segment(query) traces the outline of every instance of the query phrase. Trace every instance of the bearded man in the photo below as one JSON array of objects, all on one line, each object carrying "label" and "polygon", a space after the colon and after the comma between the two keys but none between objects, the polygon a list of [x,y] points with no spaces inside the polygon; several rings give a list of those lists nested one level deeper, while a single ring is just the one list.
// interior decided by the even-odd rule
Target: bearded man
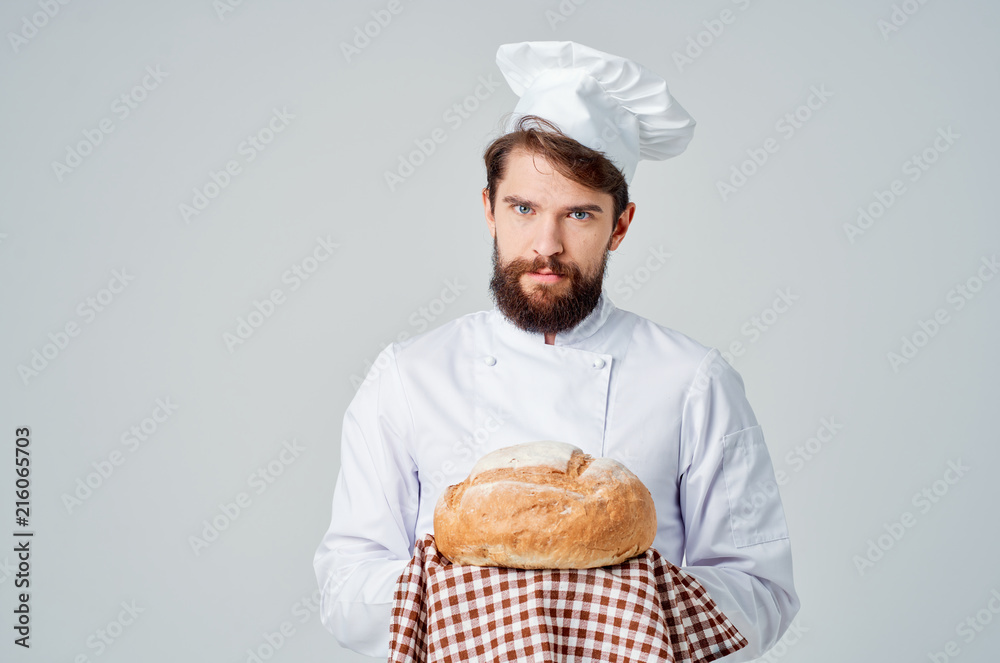
[{"label": "bearded man", "polygon": [[670,328],[616,307],[602,287],[608,255],[623,243],[637,208],[628,195],[628,182],[639,158],[665,158],[684,150],[695,123],[669,95],[662,80],[635,63],[570,42],[537,42],[502,46],[497,60],[521,101],[507,130],[484,151],[487,184],[482,193],[485,217],[494,242],[491,288],[496,308],[460,317],[422,335],[386,347],[346,411],[331,525],[316,554],[315,564],[322,595],[320,618],[344,646],[372,656],[386,657],[394,584],[411,557],[415,541],[433,529],[433,509],[444,488],[465,478],[478,458],[495,449],[532,440],[561,440],[591,455],[612,457],[630,468],[651,491],[658,519],[654,549],[697,580],[750,644],[725,661],[741,661],[759,657],[781,637],[800,607],[792,576],[790,542],[775,478],[761,429],[746,398],[741,377],[717,352]]}]

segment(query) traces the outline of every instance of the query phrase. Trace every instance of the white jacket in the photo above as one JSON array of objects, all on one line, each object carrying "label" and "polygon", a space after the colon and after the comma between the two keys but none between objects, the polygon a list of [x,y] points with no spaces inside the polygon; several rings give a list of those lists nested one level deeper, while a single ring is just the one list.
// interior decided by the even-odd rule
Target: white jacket
[{"label": "white jacket", "polygon": [[697,579],[750,645],[723,660],[736,662],[758,657],[780,639],[800,607],[793,583],[790,541],[772,466],[761,429],[745,396],[741,377],[718,353],[675,331],[614,306],[604,292],[596,309],[573,330],[555,335],[555,345],[546,345],[542,334],[523,332],[496,309],[470,314],[383,350],[344,414],[341,466],[334,493],[332,522],[315,555],[314,565],[322,592],[320,618],[342,645],[371,656],[387,657],[394,583],[411,557],[415,540],[433,529],[433,510],[443,489],[466,478],[477,458],[494,449],[522,442],[550,439],[572,443],[591,455],[612,457],[630,468],[650,490],[656,505],[658,528],[654,546],[663,556]]}]

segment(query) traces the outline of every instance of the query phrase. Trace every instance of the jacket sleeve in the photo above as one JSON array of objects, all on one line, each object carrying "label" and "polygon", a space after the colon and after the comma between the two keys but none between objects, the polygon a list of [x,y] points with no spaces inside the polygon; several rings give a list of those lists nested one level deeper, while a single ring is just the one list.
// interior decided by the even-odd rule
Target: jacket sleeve
[{"label": "jacket sleeve", "polygon": [[331,524],[315,554],[314,565],[321,592],[320,615],[323,625],[332,632],[341,645],[363,654],[385,659],[388,655],[390,619],[395,583],[411,558],[419,496],[419,486],[415,464],[409,451],[412,431],[412,420],[397,368],[393,345],[389,345],[378,357],[345,413],[341,447],[341,464],[334,492]]},{"label": "jacket sleeve", "polygon": [[759,425],[747,400],[741,376],[713,348],[703,360],[686,395],[681,424],[680,503],[685,529],[685,565],[681,568],[699,581],[720,609],[749,641],[748,646],[723,659],[726,663],[758,659],[779,640],[799,610],[800,603],[793,584],[791,551],[786,522],[770,457]]}]

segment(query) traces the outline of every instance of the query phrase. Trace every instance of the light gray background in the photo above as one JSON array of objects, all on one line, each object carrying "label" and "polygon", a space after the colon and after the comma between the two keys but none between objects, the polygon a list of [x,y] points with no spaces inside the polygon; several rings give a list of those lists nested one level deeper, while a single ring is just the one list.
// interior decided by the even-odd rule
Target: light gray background
[{"label": "light gray background", "polygon": [[[273,661],[370,660],[340,649],[306,605],[316,590],[311,557],[329,521],[343,413],[369,363],[387,342],[491,305],[487,288],[491,244],[479,203],[483,149],[515,99],[493,65],[498,44],[526,40],[573,40],[634,59],[662,74],[699,124],[690,149],[677,160],[641,163],[632,187],[637,217],[611,264],[607,285],[614,303],[724,350],[737,340],[745,351],[735,359],[779,470],[802,605],[795,632],[768,660],[823,662],[925,660],[953,640],[961,662],[995,661],[1000,629],[990,591],[999,590],[995,415],[999,279],[975,283],[980,264],[1000,251],[995,211],[998,84],[997,4],[981,1],[896,3],[898,30],[883,33],[895,10],[892,1],[780,2],[408,2],[349,63],[342,50],[387,2],[245,1],[222,14],[212,0],[69,2],[17,48],[10,41],[40,9],[39,1],[13,0],[0,8],[1,154],[0,435],[3,439],[1,565],[12,560],[14,428],[32,429],[32,650],[23,651],[5,627],[0,658],[6,661],[245,661],[287,624]],[[202,213],[185,222],[178,208],[233,158],[243,168]],[[232,353],[223,337],[276,287],[287,299]],[[716,186],[771,137],[780,148],[726,201]],[[189,540],[243,491],[252,501],[207,548],[195,553]],[[852,243],[844,229],[897,178],[906,191]],[[383,177],[439,127],[447,139],[392,191]],[[115,128],[60,182],[52,166],[107,117]],[[312,254],[319,236],[340,247],[295,291],[281,275]],[[121,435],[153,414],[157,399],[169,399],[177,409],[134,451]],[[250,163],[239,143],[267,126],[276,108],[295,116]],[[302,450],[262,494],[248,480],[294,439]],[[903,169],[947,128],[959,136],[914,183]],[[36,376],[18,373],[70,321],[81,329]],[[134,277],[103,311],[86,318],[77,306],[107,287],[115,269]],[[111,104],[143,81],[147,66],[167,74],[124,119]],[[775,124],[808,101],[813,87],[832,93],[789,138]],[[500,83],[464,121],[457,128],[444,113],[476,92],[481,77]],[[100,653],[95,635],[117,619],[124,601],[145,611]],[[1,569],[3,624],[13,623],[14,579]],[[923,348],[895,370],[888,356],[915,335]],[[978,292],[958,311],[948,292],[971,279]],[[65,503],[88,477],[101,485],[75,507]],[[949,316],[930,339],[917,333],[939,308]],[[768,313],[780,288],[798,298],[783,314]],[[983,624],[970,642],[955,627],[978,614]],[[828,442],[811,441],[826,418],[841,426]],[[691,63],[677,65],[690,39],[707,44]],[[908,512],[914,517],[897,542],[885,533]],[[944,482],[949,460],[971,468],[952,484]],[[122,461],[107,478],[95,473],[114,451]],[[913,495],[936,486],[939,493],[928,510]],[[871,566],[856,566],[872,545],[883,555]],[[749,333],[755,315],[773,323],[756,337]],[[815,453],[803,463],[788,457],[807,443]],[[452,303],[440,299],[449,282],[462,290]],[[661,247],[671,258],[657,262],[649,249]]]}]

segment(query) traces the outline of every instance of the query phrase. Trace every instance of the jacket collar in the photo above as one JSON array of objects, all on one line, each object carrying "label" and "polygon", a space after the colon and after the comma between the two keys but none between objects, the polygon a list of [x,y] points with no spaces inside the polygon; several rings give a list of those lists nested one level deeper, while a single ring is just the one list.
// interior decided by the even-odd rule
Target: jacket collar
[{"label": "jacket collar", "polygon": [[[575,327],[567,331],[557,333],[554,342],[556,346],[571,346],[579,343],[592,336],[603,327],[616,308],[607,295],[606,290],[602,289],[602,293],[593,311]],[[544,344],[544,334],[537,332],[527,332],[517,327],[499,311],[495,304],[491,312],[491,320],[498,324],[504,333],[532,343]]]}]

